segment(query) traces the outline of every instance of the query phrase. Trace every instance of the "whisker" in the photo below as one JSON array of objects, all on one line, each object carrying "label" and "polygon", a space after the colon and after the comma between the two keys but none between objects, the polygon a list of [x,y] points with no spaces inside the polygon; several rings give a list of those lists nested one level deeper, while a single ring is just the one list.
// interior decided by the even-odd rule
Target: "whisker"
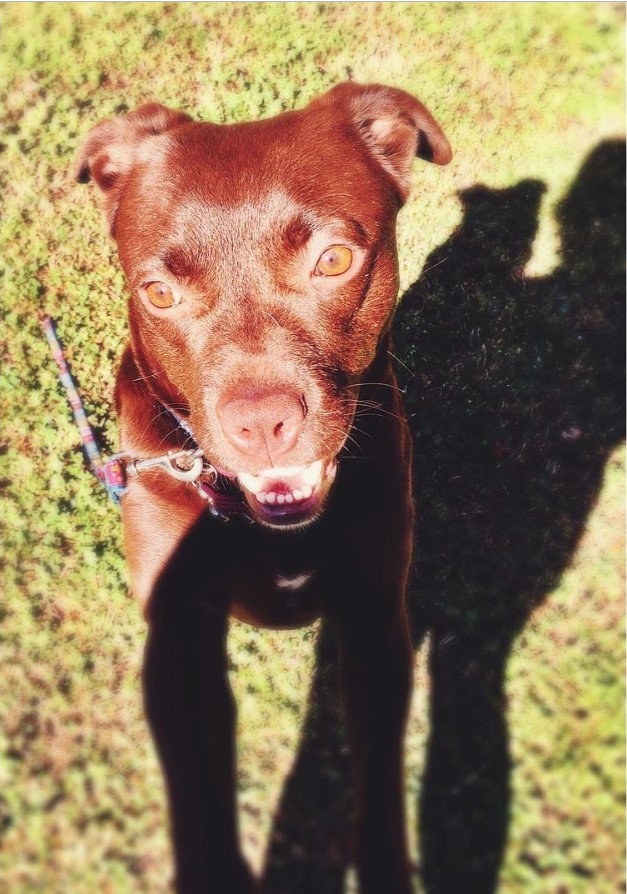
[{"label": "whisker", "polygon": [[397,391],[400,393],[402,392],[397,383],[375,382],[361,382],[356,386],[350,386],[353,387],[363,386],[380,387],[387,387]]},{"label": "whisker", "polygon": [[436,268],[447,261],[450,257],[446,256],[434,264],[427,268],[422,271],[420,275],[423,276],[427,273]]},{"label": "whisker", "polygon": [[161,371],[156,372],[146,375],[139,376],[131,380],[134,383],[145,381],[149,379],[156,378],[162,374],[163,370],[159,370]]},{"label": "whisker", "polygon": [[388,351],[388,355],[393,358],[396,362],[411,374],[413,374],[413,370],[404,363],[397,355],[390,351]]}]

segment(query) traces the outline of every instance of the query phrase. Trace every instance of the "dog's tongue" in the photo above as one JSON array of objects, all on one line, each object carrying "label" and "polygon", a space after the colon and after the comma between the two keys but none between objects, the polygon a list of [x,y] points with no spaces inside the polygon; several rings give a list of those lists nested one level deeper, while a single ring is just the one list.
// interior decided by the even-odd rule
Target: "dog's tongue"
[{"label": "dog's tongue", "polygon": [[241,487],[255,498],[259,504],[279,505],[299,503],[309,499],[320,482],[325,470],[323,460],[317,460],[308,466],[301,467],[274,468],[263,471],[256,475],[248,473],[240,473],[237,477],[238,482]]}]

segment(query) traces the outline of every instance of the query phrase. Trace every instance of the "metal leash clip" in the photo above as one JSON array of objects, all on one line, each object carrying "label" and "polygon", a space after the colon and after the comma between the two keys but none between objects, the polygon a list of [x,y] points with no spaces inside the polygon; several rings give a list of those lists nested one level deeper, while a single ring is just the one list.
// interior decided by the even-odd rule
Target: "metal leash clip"
[{"label": "metal leash clip", "polygon": [[211,472],[212,466],[206,470],[202,450],[196,449],[192,450],[170,451],[163,456],[143,459],[134,459],[126,464],[126,473],[129,478],[138,477],[142,472],[154,469],[159,469],[164,471],[172,477],[180,481],[193,483],[206,471]]}]

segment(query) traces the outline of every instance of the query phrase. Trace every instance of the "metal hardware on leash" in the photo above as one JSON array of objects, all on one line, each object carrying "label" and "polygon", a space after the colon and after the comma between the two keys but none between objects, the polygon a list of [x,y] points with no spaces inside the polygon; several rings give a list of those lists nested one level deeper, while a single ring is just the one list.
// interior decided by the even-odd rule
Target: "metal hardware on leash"
[{"label": "metal hardware on leash", "polygon": [[133,459],[127,462],[126,471],[129,478],[138,477],[142,472],[157,469],[164,471],[176,480],[193,483],[204,473],[214,478],[218,476],[212,466],[206,465],[203,458],[203,452],[199,449],[193,450],[169,451],[166,455],[142,459]]}]

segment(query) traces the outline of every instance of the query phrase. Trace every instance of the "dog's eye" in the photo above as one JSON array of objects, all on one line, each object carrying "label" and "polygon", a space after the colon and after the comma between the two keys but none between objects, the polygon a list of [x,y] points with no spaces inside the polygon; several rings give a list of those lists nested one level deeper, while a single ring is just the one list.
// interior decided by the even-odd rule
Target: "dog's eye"
[{"label": "dog's eye", "polygon": [[328,276],[336,276],[345,273],[351,266],[353,255],[351,251],[348,247],[340,245],[333,245],[326,249],[318,260],[314,272],[319,275]]},{"label": "dog's eye", "polygon": [[166,308],[178,305],[180,301],[180,297],[174,292],[170,286],[163,282],[152,282],[145,285],[144,289],[150,302],[156,307],[161,308]]}]

